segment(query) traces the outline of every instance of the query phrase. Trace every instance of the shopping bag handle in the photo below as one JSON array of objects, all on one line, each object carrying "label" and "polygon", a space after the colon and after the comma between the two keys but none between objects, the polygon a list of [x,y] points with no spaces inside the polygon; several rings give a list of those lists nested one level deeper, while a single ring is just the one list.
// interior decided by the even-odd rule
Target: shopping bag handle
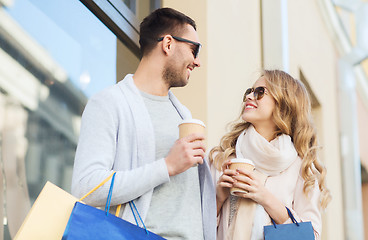
[{"label": "shopping bag handle", "polygon": [[112,178],[109,190],[108,196],[106,201],[105,208],[106,215],[108,215],[110,207],[111,202],[112,194],[114,183],[116,172],[114,172]]},{"label": "shopping bag handle", "polygon": [[[149,234],[149,233],[141,217],[137,208],[136,209],[136,205],[135,205],[133,200],[129,202],[129,205],[133,214],[135,221],[138,227],[139,225],[139,224],[136,217],[136,212],[145,230],[147,235]],[[135,212],[133,209],[134,206]]]},{"label": "shopping bag handle", "polygon": [[[108,204],[108,209],[109,211],[111,201],[113,185],[114,184],[114,180],[116,172],[115,170],[112,174],[111,174],[105,179],[95,187],[86,194],[83,197],[78,200],[81,201],[82,201],[87,197],[94,192],[108,181],[112,178],[113,178],[111,182],[108,196],[107,201],[105,207],[105,212]],[[121,206],[122,205],[118,205],[116,211],[115,216],[117,216],[118,217],[120,212]]]},{"label": "shopping bag handle", "polygon": [[[115,171],[105,179],[81,198],[78,200],[81,201],[94,192],[112,178],[106,203],[105,205],[105,209],[106,215],[108,215],[111,203],[111,201],[116,171]],[[139,224],[136,216],[137,214],[146,232],[146,234],[149,234],[149,232],[146,227],[135,205],[133,200],[129,202],[129,205],[130,207],[136,222],[137,226],[139,226]],[[117,217],[119,217],[120,210],[121,208],[121,204],[117,206],[117,207],[115,215]],[[133,208],[134,206],[134,210]]]},{"label": "shopping bag handle", "polygon": [[[137,226],[139,226],[139,224],[136,215],[137,214],[146,232],[146,234],[150,234],[149,233],[145,225],[133,200],[129,202],[129,205],[133,214]],[[112,195],[114,183],[116,172],[114,172],[112,176],[112,178],[108,195],[106,203],[105,208],[106,215],[108,215],[110,207]],[[120,204],[117,210],[117,217],[120,210],[121,205]],[[134,211],[133,209],[134,206]]]},{"label": "shopping bag handle", "polygon": [[[289,216],[293,223],[297,225],[298,227],[299,225],[299,224],[294,217],[289,208],[285,207],[287,209],[288,213]],[[271,218],[271,220],[275,228],[277,228],[275,221]]]},{"label": "shopping bag handle", "polygon": [[116,172],[115,171],[105,179],[95,187],[86,194],[81,198],[80,197],[79,201],[82,201],[87,197],[94,192],[108,181],[114,176]]}]

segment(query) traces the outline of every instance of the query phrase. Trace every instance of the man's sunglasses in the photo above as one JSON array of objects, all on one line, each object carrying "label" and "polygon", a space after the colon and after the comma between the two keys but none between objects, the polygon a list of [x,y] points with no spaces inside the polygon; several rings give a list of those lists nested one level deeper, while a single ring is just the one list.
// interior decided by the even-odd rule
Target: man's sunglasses
[{"label": "man's sunglasses", "polygon": [[254,93],[254,98],[257,100],[259,100],[263,98],[265,94],[266,88],[267,87],[259,86],[261,87],[253,88],[248,88],[245,92],[243,98],[243,102],[246,102],[247,96],[248,95],[252,93],[253,91]]},{"label": "man's sunglasses", "polygon": [[[193,54],[194,58],[197,58],[198,56],[202,45],[200,43],[189,40],[184,38],[173,36],[172,37],[172,38],[178,41],[183,42],[189,43],[195,46],[195,48],[193,50]],[[162,38],[157,39],[157,41],[161,41],[165,38],[164,37],[160,37]]]}]

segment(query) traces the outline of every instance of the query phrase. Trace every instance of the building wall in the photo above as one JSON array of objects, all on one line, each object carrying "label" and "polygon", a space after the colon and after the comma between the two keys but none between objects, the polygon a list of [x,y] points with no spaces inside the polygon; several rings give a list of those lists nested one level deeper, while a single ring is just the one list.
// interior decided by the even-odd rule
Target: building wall
[{"label": "building wall", "polygon": [[[241,100],[244,90],[258,78],[258,71],[262,66],[262,55],[266,56],[270,53],[264,53],[262,47],[261,2],[232,0],[226,2],[217,0],[209,1],[175,1],[165,0],[162,5],[175,8],[187,14],[195,19],[198,25],[198,32],[204,47],[200,55],[202,67],[193,73],[188,87],[174,90],[180,100],[192,110],[194,116],[205,121],[208,127],[208,149],[216,145],[225,131],[225,125],[239,116]],[[322,239],[344,239],[343,210],[339,142],[337,95],[337,64],[338,54],[325,26],[317,1],[294,0],[287,1],[288,45],[288,56],[279,56],[288,58],[289,71],[295,78],[300,78],[301,71],[320,105],[313,111],[320,141],[322,146],[321,157],[328,171],[327,184],[334,198],[323,215],[323,230]],[[274,29],[274,36],[280,36],[279,29]]]},{"label": "building wall", "polygon": [[368,239],[368,203],[368,183],[364,183],[362,186],[362,193],[363,209],[363,213],[364,229],[365,239]]},{"label": "building wall", "polygon": [[361,97],[358,94],[357,101],[358,122],[359,128],[359,147],[361,160],[363,167],[368,170],[368,149],[366,146],[368,139],[368,127],[367,123],[368,121],[368,111]]},{"label": "building wall", "polygon": [[168,0],[163,2],[163,6],[167,6],[172,7],[189,15],[195,20],[198,26],[198,31],[200,39],[204,47],[200,54],[201,63],[201,67],[193,72],[187,87],[173,90],[173,91],[183,103],[191,109],[193,117],[202,119],[207,125],[208,135],[208,150],[218,144],[220,139],[225,131],[226,124],[234,120],[239,116],[242,99],[245,89],[249,87],[257,78],[261,65],[261,53],[259,3],[258,1],[239,1],[235,0],[223,2],[218,0],[208,1],[172,1]]},{"label": "building wall", "polygon": [[188,86],[181,88],[173,89],[174,94],[187,106],[190,106],[193,117],[201,120],[207,124],[208,118],[207,110],[208,102],[208,71],[209,73],[208,64],[208,50],[209,52],[208,43],[208,5],[207,1],[198,1],[192,0],[184,1],[164,0],[162,2],[162,6],[172,7],[188,15],[196,21],[199,38],[204,47],[201,50],[200,57],[201,65],[202,67],[196,69],[191,73],[191,77]]},{"label": "building wall", "polygon": [[339,142],[338,108],[337,83],[337,62],[338,56],[332,40],[329,35],[322,17],[317,1],[293,0],[295,1],[288,1],[289,45],[290,49],[290,72],[293,76],[297,76],[301,70],[320,104],[320,116],[314,119],[316,123],[320,142],[323,147],[320,156],[326,167],[328,172],[326,183],[331,192],[333,198],[324,215],[323,222],[323,239],[344,239],[343,209],[341,169]]},{"label": "building wall", "polygon": [[226,124],[238,118],[240,114],[241,107],[244,91],[254,83],[258,79],[261,67],[260,3],[257,1],[234,1],[211,1],[208,7],[208,84],[208,125],[209,133],[208,135],[209,147],[218,145],[220,138],[224,135],[226,128]]},{"label": "building wall", "polygon": [[[367,124],[368,120],[368,112],[366,107],[360,96],[358,94],[357,101],[358,116],[359,134],[359,148],[362,165],[366,172],[368,171],[368,150],[367,146],[368,128]],[[362,197],[363,211],[364,231],[365,239],[368,239],[368,183],[366,178],[365,180],[366,182],[363,181],[362,186]]]}]

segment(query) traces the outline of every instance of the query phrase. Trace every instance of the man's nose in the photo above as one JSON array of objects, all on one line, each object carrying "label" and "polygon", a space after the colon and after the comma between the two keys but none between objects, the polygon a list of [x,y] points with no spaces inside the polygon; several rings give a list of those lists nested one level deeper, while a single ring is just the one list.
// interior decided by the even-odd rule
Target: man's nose
[{"label": "man's nose", "polygon": [[198,57],[194,59],[194,64],[196,67],[200,67],[201,66],[201,62],[199,56]]}]

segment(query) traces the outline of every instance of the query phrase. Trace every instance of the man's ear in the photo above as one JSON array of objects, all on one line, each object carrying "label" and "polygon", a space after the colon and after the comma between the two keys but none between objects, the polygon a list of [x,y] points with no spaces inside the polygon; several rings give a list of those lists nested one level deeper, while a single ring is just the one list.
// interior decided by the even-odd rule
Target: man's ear
[{"label": "man's ear", "polygon": [[162,41],[162,49],[165,55],[167,55],[167,56],[171,54],[173,49],[173,40],[174,40],[171,35],[165,35]]}]

